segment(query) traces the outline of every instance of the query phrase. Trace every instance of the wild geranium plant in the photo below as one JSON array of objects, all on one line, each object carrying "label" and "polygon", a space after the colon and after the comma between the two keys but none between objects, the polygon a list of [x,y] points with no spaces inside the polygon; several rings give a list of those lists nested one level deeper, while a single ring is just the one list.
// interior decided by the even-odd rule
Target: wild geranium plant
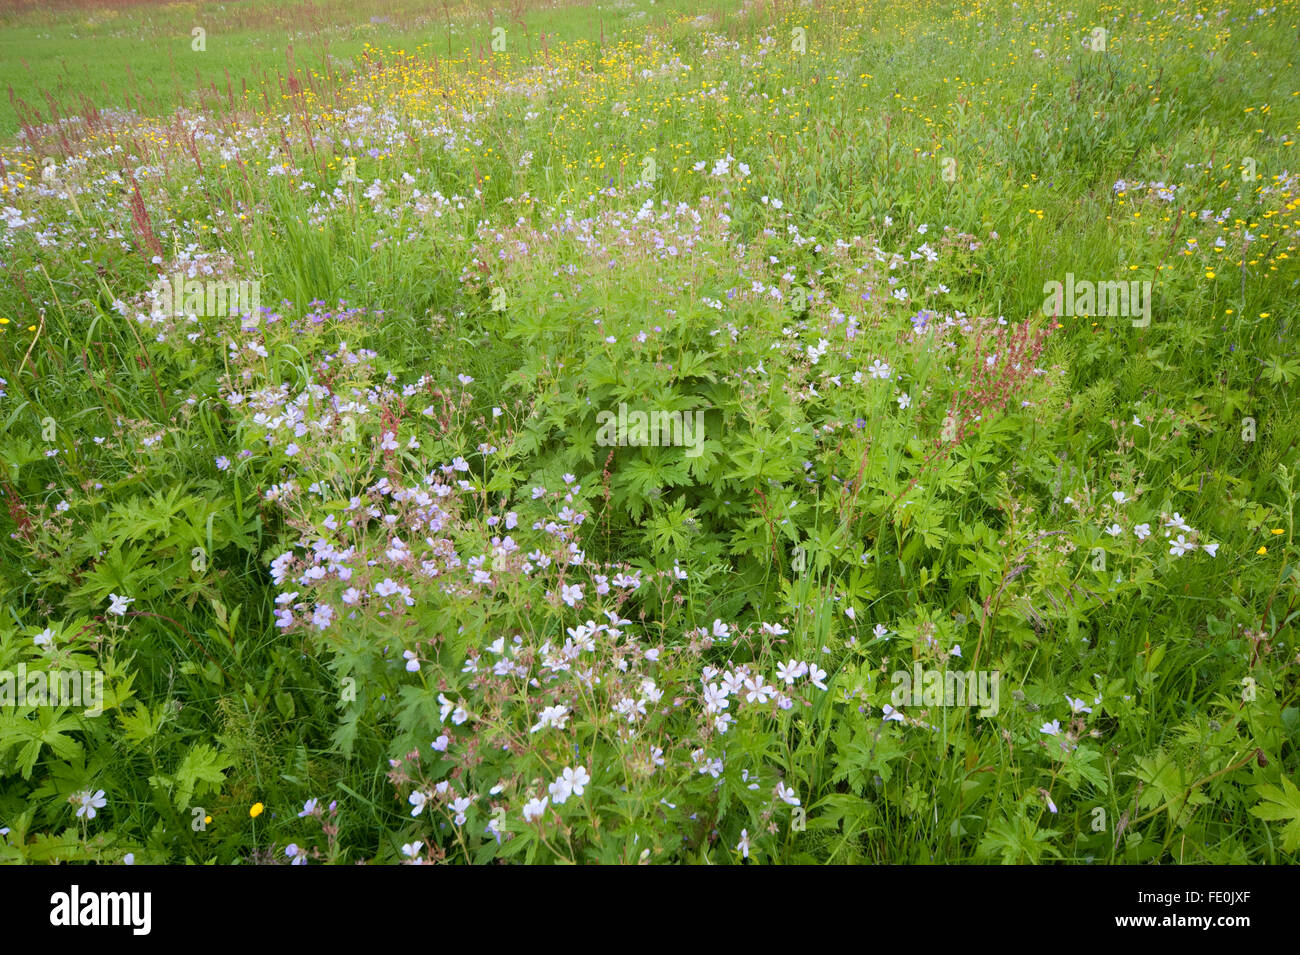
[{"label": "wild geranium plant", "polygon": [[[1287,11],[1235,3],[1194,18],[1148,2],[1115,11],[1101,50],[1082,46],[1078,10],[1044,21],[1005,1],[967,9],[739,4],[725,11],[610,13],[593,39],[581,7],[531,12],[489,60],[454,47],[489,24],[450,8],[446,52],[411,41],[424,13],[399,0],[355,42],[335,30],[324,71],[279,62],[186,94],[150,50],[108,102],[36,95],[42,70],[13,70],[15,94],[0,108],[0,355],[0,861],[180,863],[1079,863],[1294,862],[1299,851],[1297,658],[1295,323],[1300,237]],[[34,24],[79,56],[85,24],[20,10],[2,29]],[[140,30],[182,37],[192,26],[168,7]],[[70,674],[92,674],[93,697],[48,692]],[[365,8],[321,0],[342,27]]]}]

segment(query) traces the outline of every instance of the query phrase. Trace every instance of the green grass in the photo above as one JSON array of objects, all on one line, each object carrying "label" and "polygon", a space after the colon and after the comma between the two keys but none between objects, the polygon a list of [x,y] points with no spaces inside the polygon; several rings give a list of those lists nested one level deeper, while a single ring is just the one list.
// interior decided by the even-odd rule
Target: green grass
[{"label": "green grass", "polygon": [[[432,861],[740,861],[828,862],[1289,863],[1300,847],[1296,618],[1297,248],[1295,3],[1210,10],[1079,3],[1068,17],[1011,5],[634,3],[495,10],[407,3],[285,6],[262,2],[10,12],[0,24],[0,60],[35,122],[84,117],[0,148],[1,260],[0,668],[77,667],[105,672],[104,710],[0,707],[0,859],[285,862],[289,843],[324,861],[397,862],[416,840]],[[200,276],[259,281],[264,317],[245,331],[235,317],[147,316],[150,284],[193,262]],[[703,452],[600,444],[600,413],[620,406],[705,414]],[[1043,315],[1044,284],[1077,280],[1152,282],[1151,318]],[[998,712],[892,697],[913,665],[999,673]],[[732,692],[721,733],[702,693],[745,664],[791,697],[789,709]],[[542,664],[609,612],[625,620],[561,667]],[[587,789],[527,819],[552,781],[581,765]],[[68,800],[103,789],[107,803],[91,821]],[[206,22],[207,51],[190,51],[188,26]],[[783,680],[787,660],[826,671]],[[111,593],[134,599],[124,616],[107,613]],[[555,705],[569,708],[564,727],[542,725]],[[307,578],[318,540],[335,549]],[[300,819],[306,799],[338,810]],[[636,571],[640,588],[598,582]],[[1105,22],[1106,50],[1083,44]],[[131,102],[132,116],[93,113]]]}]

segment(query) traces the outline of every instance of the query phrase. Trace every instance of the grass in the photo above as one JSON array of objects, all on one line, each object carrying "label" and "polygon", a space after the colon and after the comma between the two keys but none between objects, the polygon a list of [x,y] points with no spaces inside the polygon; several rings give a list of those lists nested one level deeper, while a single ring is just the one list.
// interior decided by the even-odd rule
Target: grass
[{"label": "grass", "polygon": [[[523,5],[507,11],[394,3],[289,5],[250,3],[16,9],[0,20],[0,59],[14,78],[0,158],[0,416],[1,420],[0,669],[101,671],[103,713],[0,699],[0,857],[8,861],[352,861],[1288,863],[1300,848],[1295,557],[1297,243],[1295,7],[1076,4],[1068,11],[921,3]],[[609,445],[599,427],[619,407],[704,416],[700,448]],[[1045,285],[1070,282],[1151,282],[1150,316],[1049,313]],[[257,281],[261,309],[238,315],[154,301],[155,280],[181,272],[196,282]],[[997,702],[929,695],[945,671],[997,677]],[[204,23],[207,50],[191,50],[189,27]]]}]

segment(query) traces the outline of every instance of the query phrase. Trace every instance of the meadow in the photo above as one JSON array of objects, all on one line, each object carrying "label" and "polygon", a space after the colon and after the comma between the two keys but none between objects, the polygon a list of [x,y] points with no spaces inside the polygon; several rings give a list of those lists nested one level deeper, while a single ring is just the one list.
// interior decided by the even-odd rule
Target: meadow
[{"label": "meadow", "polygon": [[8,863],[835,863],[1285,864],[1300,860],[1298,440],[1300,3],[735,0],[430,5],[409,0],[152,4],[83,0],[0,11],[0,424],[0,861]]}]

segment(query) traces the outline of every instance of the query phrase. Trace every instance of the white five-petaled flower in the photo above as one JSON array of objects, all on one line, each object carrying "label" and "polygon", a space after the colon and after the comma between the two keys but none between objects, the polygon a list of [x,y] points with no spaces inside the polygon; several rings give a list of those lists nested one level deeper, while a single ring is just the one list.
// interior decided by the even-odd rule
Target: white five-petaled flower
[{"label": "white five-petaled flower", "polygon": [[79,806],[76,812],[76,816],[91,819],[95,818],[97,809],[103,808],[106,804],[105,792],[101,789],[94,792],[87,790],[76,793],[70,800]]},{"label": "white five-petaled flower", "polygon": [[1171,544],[1169,554],[1175,556],[1181,556],[1188,551],[1195,549],[1195,544],[1185,540],[1185,536],[1181,532],[1178,536]]},{"label": "white five-petaled flower", "polygon": [[417,791],[410,794],[407,801],[414,807],[411,812],[412,818],[421,814],[430,798],[430,795],[422,791]]},{"label": "white five-petaled flower", "polygon": [[1064,697],[1071,708],[1072,713],[1076,714],[1083,713],[1092,713],[1091,708],[1085,705],[1083,699],[1073,699],[1067,695]]},{"label": "white five-petaled flower", "polygon": [[1048,723],[1044,723],[1040,730],[1041,733],[1054,736],[1058,735],[1060,731],[1060,720],[1054,720]]},{"label": "white five-petaled flower", "polygon": [[827,675],[827,671],[823,670],[814,663],[809,665],[809,671],[808,673],[810,682],[816,687],[824,691],[827,690],[827,685],[823,682]]},{"label": "white five-petaled flower", "polygon": [[110,593],[109,596],[111,603],[108,612],[115,615],[121,616],[125,614],[130,603],[134,602],[134,598],[120,596],[114,593]]}]

